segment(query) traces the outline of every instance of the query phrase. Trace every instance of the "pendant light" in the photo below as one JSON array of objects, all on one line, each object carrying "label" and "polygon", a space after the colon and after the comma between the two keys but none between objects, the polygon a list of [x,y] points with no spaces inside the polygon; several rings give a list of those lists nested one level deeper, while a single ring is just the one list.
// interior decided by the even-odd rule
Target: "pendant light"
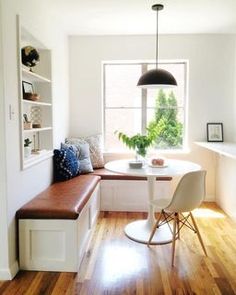
[{"label": "pendant light", "polygon": [[157,17],[156,38],[156,68],[148,71],[141,76],[138,82],[137,86],[141,88],[169,88],[177,86],[177,83],[173,75],[169,72],[163,69],[158,68],[158,12],[164,8],[165,7],[161,4],[156,4],[152,6],[152,9],[157,12]]}]

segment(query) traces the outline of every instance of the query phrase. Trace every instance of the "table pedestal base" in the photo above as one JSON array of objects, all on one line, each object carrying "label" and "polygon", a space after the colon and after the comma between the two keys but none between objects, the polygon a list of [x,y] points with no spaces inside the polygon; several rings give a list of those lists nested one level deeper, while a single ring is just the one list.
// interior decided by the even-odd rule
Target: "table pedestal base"
[{"label": "table pedestal base", "polygon": [[[146,220],[139,220],[128,224],[125,228],[125,232],[126,236],[135,241],[141,243],[147,244],[149,239],[152,227],[151,227],[150,223]],[[172,241],[172,234],[167,224],[164,224],[157,229],[151,243],[153,245],[160,244],[164,244],[171,243]]]}]

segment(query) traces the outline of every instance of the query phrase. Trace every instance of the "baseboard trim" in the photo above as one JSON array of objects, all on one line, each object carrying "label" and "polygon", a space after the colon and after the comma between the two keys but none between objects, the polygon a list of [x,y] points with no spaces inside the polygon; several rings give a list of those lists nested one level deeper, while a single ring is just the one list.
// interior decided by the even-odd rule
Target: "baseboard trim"
[{"label": "baseboard trim", "polygon": [[235,222],[236,222],[236,213],[234,209],[233,211],[230,207],[229,209],[229,206],[225,206],[224,202],[223,204],[218,198],[216,201],[216,202],[219,207]]},{"label": "baseboard trim", "polygon": [[19,270],[19,267],[17,259],[9,268],[5,269],[0,269],[0,280],[12,280],[15,276]]}]

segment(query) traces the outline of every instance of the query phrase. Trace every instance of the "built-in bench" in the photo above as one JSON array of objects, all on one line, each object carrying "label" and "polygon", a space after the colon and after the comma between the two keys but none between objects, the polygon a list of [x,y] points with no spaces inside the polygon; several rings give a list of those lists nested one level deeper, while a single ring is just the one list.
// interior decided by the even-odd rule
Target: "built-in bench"
[{"label": "built-in bench", "polygon": [[[84,254],[91,231],[96,222],[100,210],[129,211],[142,211],[146,210],[147,198],[146,186],[144,182],[139,180],[146,180],[146,177],[140,177],[128,176],[110,172],[105,169],[97,169],[89,175],[81,175],[70,180],[63,182],[55,183],[34,198],[17,211],[16,215],[19,225],[19,238],[20,268],[28,270],[69,271],[76,272]],[[170,181],[171,177],[159,177],[157,180],[160,190],[162,182]]]},{"label": "built-in bench", "polygon": [[[118,173],[112,172],[104,168],[100,168],[102,169],[95,169],[93,173],[89,174],[100,176],[102,180],[140,180],[147,180],[147,178],[145,177],[136,176],[126,175]],[[159,181],[168,181],[172,180],[172,177],[167,177],[163,176],[161,177],[157,177],[156,180]]]},{"label": "built-in bench", "polygon": [[65,182],[55,183],[37,196],[17,211],[16,215],[19,225],[19,245],[20,269],[33,270],[60,271],[67,271],[76,272],[83,256],[92,228],[100,211],[100,184],[99,186],[100,177],[95,175],[81,175]]},{"label": "built-in bench", "polygon": [[77,219],[100,181],[100,177],[96,175],[81,175],[70,180],[62,182],[58,182],[53,184],[48,188],[34,198],[17,211],[16,216],[19,219]]},{"label": "built-in bench", "polygon": [[[100,207],[101,211],[117,211],[140,212],[147,212],[148,208],[148,194],[146,182],[147,178],[145,177],[132,176],[111,172],[105,169],[97,169],[92,173],[101,177],[100,185],[101,197]],[[156,190],[156,197],[166,197],[171,195],[171,188],[170,183],[171,177],[166,177],[157,177]]]}]

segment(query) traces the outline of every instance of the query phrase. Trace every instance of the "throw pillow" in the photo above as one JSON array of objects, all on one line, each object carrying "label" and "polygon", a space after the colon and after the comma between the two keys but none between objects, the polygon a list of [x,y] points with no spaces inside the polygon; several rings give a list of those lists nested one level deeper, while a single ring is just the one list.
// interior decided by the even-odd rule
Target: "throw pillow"
[{"label": "throw pillow", "polygon": [[55,149],[54,151],[54,155],[53,159],[54,165],[54,180],[57,181],[64,181],[72,178],[78,175],[79,173],[79,163],[77,160],[76,154],[70,149],[66,148],[68,149],[59,149],[61,150]]},{"label": "throw pillow", "polygon": [[81,174],[85,174],[88,173],[93,172],[93,169],[92,164],[90,158],[89,151],[89,147],[88,143],[84,142],[85,143],[81,142],[82,143],[72,144],[61,144],[61,148],[68,148],[72,150],[76,155],[78,163],[79,161],[80,166],[80,170],[79,170]]},{"label": "throw pillow", "polygon": [[81,142],[86,142],[89,144],[90,156],[93,168],[103,168],[104,166],[104,160],[102,150],[102,135],[97,134],[99,135],[94,135],[86,137],[70,138],[66,139],[66,143],[72,144],[83,143]]}]

